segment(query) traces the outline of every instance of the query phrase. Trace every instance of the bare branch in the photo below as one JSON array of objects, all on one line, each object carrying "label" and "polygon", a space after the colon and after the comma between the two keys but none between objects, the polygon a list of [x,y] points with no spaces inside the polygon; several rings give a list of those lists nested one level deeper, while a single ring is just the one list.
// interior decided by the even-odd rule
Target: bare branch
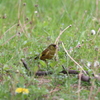
[{"label": "bare branch", "polygon": [[79,66],[80,69],[86,74],[87,74],[85,70],[84,70],[82,66],[79,65],[79,63],[78,63],[70,56],[63,43],[62,44],[63,48],[65,52],[66,52],[68,56],[75,64]]},{"label": "bare branch", "polygon": [[67,26],[63,31],[61,31],[55,41],[55,44],[57,44],[59,40],[61,35],[70,27],[73,25],[71,25]]}]

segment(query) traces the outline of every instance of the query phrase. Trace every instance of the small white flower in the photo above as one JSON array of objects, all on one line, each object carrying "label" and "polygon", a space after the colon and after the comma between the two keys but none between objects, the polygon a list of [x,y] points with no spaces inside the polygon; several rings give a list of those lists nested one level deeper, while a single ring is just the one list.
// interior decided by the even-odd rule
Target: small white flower
[{"label": "small white flower", "polygon": [[100,65],[99,61],[95,61],[94,63],[94,67],[96,67]]},{"label": "small white flower", "polygon": [[91,67],[92,63],[91,62],[87,62],[87,66],[90,67]]},{"label": "small white flower", "polygon": [[95,35],[96,33],[96,31],[95,30],[91,30],[91,35]]},{"label": "small white flower", "polygon": [[34,11],[34,13],[38,13],[38,11]]},{"label": "small white flower", "polygon": [[96,17],[92,17],[94,18],[91,20],[96,21],[97,21],[97,18]]},{"label": "small white flower", "polygon": [[17,70],[16,69],[16,73],[19,73],[21,71]]}]

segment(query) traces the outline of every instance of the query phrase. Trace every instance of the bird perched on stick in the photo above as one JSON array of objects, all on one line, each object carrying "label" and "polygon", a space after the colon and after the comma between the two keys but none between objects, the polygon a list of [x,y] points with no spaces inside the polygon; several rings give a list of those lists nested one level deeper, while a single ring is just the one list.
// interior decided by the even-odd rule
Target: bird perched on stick
[{"label": "bird perched on stick", "polygon": [[38,58],[44,61],[46,61],[48,59],[52,59],[54,56],[56,52],[57,47],[56,44],[50,44],[40,55],[34,58],[34,59],[38,59]]}]

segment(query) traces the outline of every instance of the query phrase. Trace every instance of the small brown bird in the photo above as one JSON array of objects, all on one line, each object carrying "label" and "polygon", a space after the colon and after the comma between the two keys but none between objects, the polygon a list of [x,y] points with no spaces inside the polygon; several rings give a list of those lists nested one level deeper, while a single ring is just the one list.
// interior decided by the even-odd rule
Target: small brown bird
[{"label": "small brown bird", "polygon": [[57,47],[56,44],[51,44],[39,55],[41,56],[35,57],[35,59],[39,58],[44,61],[46,61],[48,59],[52,59],[54,56],[56,52]]}]

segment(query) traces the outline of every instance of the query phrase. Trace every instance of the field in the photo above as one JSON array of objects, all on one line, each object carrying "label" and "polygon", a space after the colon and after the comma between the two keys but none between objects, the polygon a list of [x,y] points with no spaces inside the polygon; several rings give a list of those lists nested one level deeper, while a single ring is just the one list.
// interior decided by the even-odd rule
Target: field
[{"label": "field", "polygon": [[[100,59],[100,0],[0,0],[0,59],[0,100],[100,100]],[[67,26],[72,25],[63,32],[59,39],[58,44],[58,50],[54,58],[45,62],[39,59],[35,60],[33,59],[39,54],[49,45],[55,42],[55,41],[59,35]],[[65,74],[60,72],[63,70],[71,70],[78,71],[78,74]],[[81,75],[86,75],[84,76],[89,77],[89,81],[85,80],[85,81],[81,79]],[[47,75],[36,75],[39,71],[43,72],[47,72]],[[29,70],[25,68],[21,60],[24,59],[24,63],[26,63]],[[85,70],[89,73],[84,73]],[[31,70],[31,75],[30,73]]]}]

